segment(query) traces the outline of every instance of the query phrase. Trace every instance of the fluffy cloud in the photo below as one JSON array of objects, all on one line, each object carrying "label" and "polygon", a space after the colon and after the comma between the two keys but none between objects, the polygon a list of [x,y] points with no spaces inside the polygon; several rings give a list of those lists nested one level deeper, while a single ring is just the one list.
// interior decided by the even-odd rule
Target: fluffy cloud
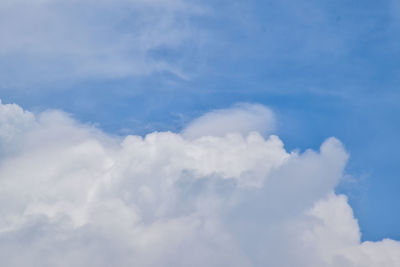
[{"label": "fluffy cloud", "polygon": [[72,79],[92,77],[100,77],[111,78],[148,74],[155,71],[167,71],[180,75],[184,75],[176,61],[182,61],[182,58],[172,59],[165,55],[175,54],[185,42],[190,43],[196,34],[197,44],[201,38],[199,32],[193,28],[189,19],[204,13],[204,9],[188,1],[174,0],[154,0],[150,1],[136,0],[97,1],[89,0],[78,1],[42,0],[38,1],[20,0],[7,0],[0,3],[0,59],[4,64],[0,65],[1,86],[13,86],[29,82],[44,82],[62,79]]},{"label": "fluffy cloud", "polygon": [[206,135],[219,136],[223,136],[228,133],[239,133],[246,136],[249,132],[254,131],[264,134],[268,134],[275,129],[275,119],[271,110],[261,105],[252,104],[239,104],[231,108],[212,111],[196,119],[187,126],[182,133],[185,138],[197,138]]},{"label": "fluffy cloud", "polygon": [[[193,128],[202,130],[200,119],[187,128],[194,134],[189,137],[169,132],[154,132],[144,137],[136,136],[117,137],[108,135],[89,125],[81,124],[60,111],[49,111],[39,114],[32,114],[15,105],[0,104],[0,134],[2,150],[0,166],[0,254],[3,266],[309,266],[398,266],[400,262],[400,244],[392,240],[361,243],[358,225],[345,196],[335,194],[333,190],[341,178],[348,156],[340,141],[332,137],[323,143],[319,151],[287,152],[278,136],[271,135],[265,138],[254,130],[253,124],[232,128],[233,132],[202,132],[195,136]],[[231,111],[214,112],[203,117],[223,123],[252,110],[265,110],[269,121],[272,112],[260,106],[243,106]]]}]

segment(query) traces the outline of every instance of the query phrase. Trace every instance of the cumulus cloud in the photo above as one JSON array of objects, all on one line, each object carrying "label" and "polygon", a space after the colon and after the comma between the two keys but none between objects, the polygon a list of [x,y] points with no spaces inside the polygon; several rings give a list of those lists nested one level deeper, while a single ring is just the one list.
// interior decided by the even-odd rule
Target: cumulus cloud
[{"label": "cumulus cloud", "polygon": [[150,1],[136,0],[98,1],[89,0],[77,1],[43,0],[39,1],[19,0],[6,0],[0,2],[0,59],[4,64],[0,64],[0,75],[3,86],[15,86],[22,83],[35,82],[43,82],[62,79],[75,79],[91,77],[98,77],[113,78],[147,74],[157,71],[166,71],[181,75],[185,75],[176,62],[163,55],[173,54],[185,43],[191,42],[195,34],[198,42],[201,38],[199,33],[190,22],[190,18],[204,13],[205,9],[189,1],[175,0],[154,0]]},{"label": "cumulus cloud", "polygon": [[[144,136],[127,136],[123,138],[111,136],[89,125],[81,124],[62,112],[52,111],[36,114],[25,111],[18,106],[0,104],[0,133],[2,152],[0,160],[0,254],[3,266],[305,266],[398,266],[400,262],[400,245],[398,241],[360,242],[360,230],[345,196],[335,194],[333,190],[341,178],[348,156],[342,144],[335,138],[326,139],[318,151],[308,150],[303,153],[285,151],[281,140],[273,135],[264,137],[258,132],[238,131],[234,127],[232,133],[212,134],[206,130],[204,135],[190,136],[168,132],[155,132]],[[237,113],[248,112],[249,107],[238,107],[230,118],[229,111],[213,112],[205,117],[218,115],[218,122],[235,118]],[[269,110],[257,105],[260,110]]]},{"label": "cumulus cloud", "polygon": [[210,112],[194,120],[183,130],[182,134],[187,138],[196,138],[207,135],[214,136],[223,136],[229,133],[234,133],[247,134],[253,131],[263,134],[269,134],[275,129],[275,118],[273,112],[268,108],[263,105],[243,103],[242,104],[238,104],[231,108],[225,109],[221,109]]}]

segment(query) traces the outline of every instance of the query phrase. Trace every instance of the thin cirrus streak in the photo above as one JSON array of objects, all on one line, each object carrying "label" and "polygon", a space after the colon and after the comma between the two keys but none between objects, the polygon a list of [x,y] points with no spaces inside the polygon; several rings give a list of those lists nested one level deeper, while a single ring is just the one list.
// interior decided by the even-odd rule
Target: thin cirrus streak
[{"label": "thin cirrus streak", "polygon": [[[195,29],[190,22],[190,18],[203,15],[207,10],[189,1],[173,0],[155,0],[151,1],[135,0],[95,1],[90,0],[74,1],[43,0],[39,1],[17,0],[0,1],[0,59],[3,63],[0,67],[1,88],[16,88],[34,84],[45,84],[49,82],[73,81],[91,78],[111,79],[150,74],[154,72],[169,72],[185,79],[186,75],[179,64],[162,54],[171,54],[178,49],[185,43],[192,43],[196,35],[196,44],[201,38],[200,29]],[[179,58],[179,62],[183,62],[185,58]]]},{"label": "thin cirrus streak", "polygon": [[[270,128],[259,122],[273,123],[272,111],[259,105],[246,104],[208,114],[189,125],[191,136],[168,132],[156,132],[143,136],[114,137],[91,126],[79,123],[60,111],[51,111],[35,114],[25,111],[17,105],[0,104],[0,199],[0,254],[3,266],[367,266],[398,266],[400,262],[400,242],[388,239],[378,242],[361,242],[359,227],[345,196],[335,194],[334,189],[342,177],[348,155],[340,141],[334,138],[327,139],[321,146],[319,151],[308,150],[303,153],[286,151],[279,137],[266,133],[264,137],[259,131]],[[242,123],[239,128],[230,128],[224,133],[224,121],[231,122],[236,118],[258,122],[253,124]]]}]

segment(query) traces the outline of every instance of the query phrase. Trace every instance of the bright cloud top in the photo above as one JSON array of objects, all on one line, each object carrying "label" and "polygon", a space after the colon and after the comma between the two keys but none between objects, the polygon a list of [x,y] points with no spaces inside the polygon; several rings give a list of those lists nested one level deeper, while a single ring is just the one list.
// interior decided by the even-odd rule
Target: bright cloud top
[{"label": "bright cloud top", "polygon": [[239,133],[243,135],[246,135],[252,131],[258,132],[262,134],[268,134],[275,129],[275,118],[273,112],[264,106],[255,104],[239,104],[231,108],[216,110],[208,113],[196,119],[187,126],[183,131],[183,136],[187,138],[196,138],[207,135],[216,136],[224,136],[228,133]]},{"label": "bright cloud top", "polygon": [[65,79],[72,79],[92,77],[113,78],[147,74],[157,71],[167,71],[180,75],[184,75],[177,61],[182,61],[182,58],[172,60],[162,55],[172,54],[186,42],[190,42],[195,34],[198,42],[201,38],[199,33],[191,26],[190,18],[201,14],[205,11],[198,6],[185,1],[177,0],[154,0],[150,1],[136,0],[97,1],[90,0],[76,1],[43,0],[39,1],[19,0],[6,0],[0,2],[0,60],[5,63],[0,68],[0,73],[3,86],[14,86],[22,83],[43,82]]},{"label": "bright cloud top", "polygon": [[[61,112],[53,111],[35,114],[25,111],[18,106],[0,104],[0,199],[0,254],[3,266],[364,266],[398,266],[400,262],[400,243],[392,240],[360,243],[360,233],[357,222],[345,196],[335,194],[333,190],[341,178],[348,156],[341,143],[335,138],[326,139],[319,151],[309,150],[301,154],[286,152],[280,139],[273,135],[265,138],[256,132],[239,132],[216,136],[199,134],[190,138],[168,132],[154,132],[144,137],[128,136],[123,139],[108,135],[90,126],[81,124]],[[264,108],[260,106],[245,106],[243,111],[238,107],[233,110],[233,114]],[[223,118],[229,114],[229,110],[224,110],[217,123],[224,124]]]}]

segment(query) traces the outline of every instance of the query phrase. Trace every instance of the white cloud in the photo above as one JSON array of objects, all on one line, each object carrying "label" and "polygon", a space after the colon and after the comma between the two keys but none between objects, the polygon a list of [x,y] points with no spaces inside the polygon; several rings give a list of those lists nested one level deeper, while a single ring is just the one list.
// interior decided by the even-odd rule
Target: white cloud
[{"label": "white cloud", "polygon": [[273,112],[264,106],[256,104],[241,103],[243,104],[238,104],[231,108],[212,111],[194,120],[184,129],[182,134],[187,138],[196,138],[207,135],[212,136],[224,136],[228,133],[236,133],[247,134],[253,131],[263,134],[269,134],[275,129],[275,118]]},{"label": "white cloud", "polygon": [[[80,124],[61,112],[51,111],[34,115],[15,105],[0,104],[0,136],[2,146],[6,147],[0,158],[0,255],[3,266],[249,266],[398,266],[400,262],[400,242],[388,240],[361,243],[358,225],[346,198],[333,192],[342,175],[348,156],[341,143],[333,138],[326,140],[318,151],[309,150],[301,154],[296,152],[288,153],[277,136],[262,137],[259,133],[232,133],[219,136],[201,136],[188,138],[171,132],[152,133],[143,138],[139,136],[128,136],[122,139],[108,135],[88,125]],[[229,111],[217,119],[222,123],[224,118],[230,120]],[[231,114],[249,111],[247,106],[242,112],[238,106]]]},{"label": "white cloud", "polygon": [[184,75],[179,65],[165,58],[158,56],[161,52],[175,51],[185,42],[190,42],[196,35],[197,41],[201,39],[199,32],[191,25],[190,18],[204,13],[204,9],[188,1],[174,0],[154,0],[150,1],[138,0],[95,1],[91,0],[75,1],[46,0],[38,1],[21,0],[15,1],[8,0],[0,2],[0,61],[7,63],[0,66],[0,76],[2,80],[3,86],[15,86],[22,83],[35,82],[44,82],[62,79],[76,79],[95,76],[109,78],[148,74],[157,71],[167,71],[180,75]]}]

